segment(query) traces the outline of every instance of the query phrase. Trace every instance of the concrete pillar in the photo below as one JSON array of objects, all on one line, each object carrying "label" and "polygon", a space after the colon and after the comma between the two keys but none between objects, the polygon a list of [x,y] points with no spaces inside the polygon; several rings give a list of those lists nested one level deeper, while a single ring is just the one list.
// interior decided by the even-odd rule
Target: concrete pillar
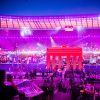
[{"label": "concrete pillar", "polygon": [[79,70],[82,71],[82,56],[79,56]]},{"label": "concrete pillar", "polygon": [[47,54],[47,67],[50,71],[50,56],[51,55]]},{"label": "concrete pillar", "polygon": [[55,70],[56,66],[56,56],[54,54],[52,57],[52,70]]},{"label": "concrete pillar", "polygon": [[73,56],[73,70],[76,70],[76,56]]},{"label": "concrete pillar", "polygon": [[66,67],[68,71],[70,68],[70,56],[67,56],[66,63],[67,63]]},{"label": "concrete pillar", "polygon": [[62,60],[60,54],[58,57],[58,67],[60,70],[62,65],[61,60]]}]

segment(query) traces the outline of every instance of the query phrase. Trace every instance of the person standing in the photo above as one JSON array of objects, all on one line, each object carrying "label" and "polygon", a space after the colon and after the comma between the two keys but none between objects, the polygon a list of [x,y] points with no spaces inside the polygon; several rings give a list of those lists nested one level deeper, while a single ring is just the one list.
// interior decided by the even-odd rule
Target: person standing
[{"label": "person standing", "polygon": [[9,81],[11,85],[10,86],[6,86],[4,82],[5,80],[5,71],[4,70],[0,70],[0,100],[13,100],[13,97],[18,94],[17,88],[13,82],[12,78],[11,77],[11,76],[8,77],[8,81]]}]

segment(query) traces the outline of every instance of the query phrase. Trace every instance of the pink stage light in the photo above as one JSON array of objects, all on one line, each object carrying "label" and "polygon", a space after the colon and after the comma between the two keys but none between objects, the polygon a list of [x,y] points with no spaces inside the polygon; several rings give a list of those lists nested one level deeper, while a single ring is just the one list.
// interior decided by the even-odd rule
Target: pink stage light
[{"label": "pink stage light", "polygon": [[37,46],[41,47],[42,45],[39,43],[37,43]]},{"label": "pink stage light", "polygon": [[77,31],[79,32],[83,31],[83,27],[81,26],[77,26]]},{"label": "pink stage light", "polygon": [[56,44],[52,37],[50,36],[51,45],[54,46],[56,46]]},{"label": "pink stage light", "polygon": [[55,30],[58,31],[62,28],[60,27],[56,27]]},{"label": "pink stage light", "polygon": [[53,29],[55,30],[51,32],[50,35],[57,34],[61,29],[61,27],[57,27]]},{"label": "pink stage light", "polygon": [[25,27],[21,29],[20,34],[22,37],[32,35],[32,33],[30,29],[31,28],[27,28]]},{"label": "pink stage light", "polygon": [[34,55],[40,53],[39,51],[27,50],[23,50],[19,52],[20,54],[29,55]]}]

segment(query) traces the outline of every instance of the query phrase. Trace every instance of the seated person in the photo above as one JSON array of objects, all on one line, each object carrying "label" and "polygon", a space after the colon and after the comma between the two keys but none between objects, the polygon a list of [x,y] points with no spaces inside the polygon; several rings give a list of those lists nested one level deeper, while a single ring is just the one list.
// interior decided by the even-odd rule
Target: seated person
[{"label": "seated person", "polygon": [[0,100],[13,100],[13,98],[16,94],[17,95],[18,92],[16,87],[13,82],[11,77],[9,75],[8,81],[10,82],[11,86],[7,86],[4,84],[5,78],[5,71],[4,70],[0,70]]},{"label": "seated person", "polygon": [[95,92],[94,87],[94,85],[90,82],[89,81],[85,88],[86,98],[89,100],[93,100],[94,96],[94,90]]},{"label": "seated person", "polygon": [[89,81],[85,88],[85,92],[89,94],[94,94],[94,87],[92,83],[90,82]]}]

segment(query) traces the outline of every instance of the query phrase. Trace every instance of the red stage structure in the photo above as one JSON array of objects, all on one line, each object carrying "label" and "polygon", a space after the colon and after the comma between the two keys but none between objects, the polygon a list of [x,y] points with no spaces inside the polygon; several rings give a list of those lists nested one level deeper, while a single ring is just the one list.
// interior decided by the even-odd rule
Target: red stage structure
[{"label": "red stage structure", "polygon": [[[82,68],[82,48],[77,48],[79,47],[75,48],[63,46],[61,47],[55,47],[47,48],[47,67],[50,71],[50,66],[52,66],[52,70],[55,70],[56,68],[56,57],[58,57],[58,68],[61,69],[62,67],[62,57],[64,56],[65,57],[66,55],[66,69],[69,70],[70,68],[70,62],[71,64],[70,58],[72,58],[72,64],[73,62],[72,66],[73,64],[73,70],[76,70],[76,65],[78,60],[78,67],[81,72]],[[52,55],[52,59],[51,57]]]}]

